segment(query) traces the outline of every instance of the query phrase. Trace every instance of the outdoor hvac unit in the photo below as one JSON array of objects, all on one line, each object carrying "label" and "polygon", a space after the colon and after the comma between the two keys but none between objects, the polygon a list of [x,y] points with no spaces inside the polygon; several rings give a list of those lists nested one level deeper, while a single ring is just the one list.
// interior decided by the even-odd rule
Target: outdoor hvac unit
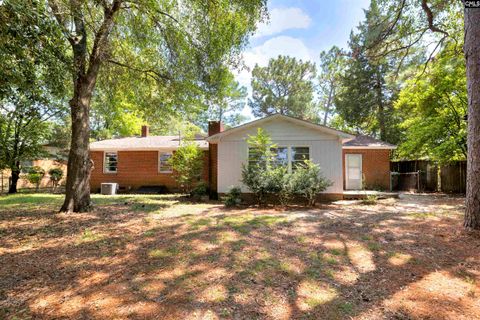
[{"label": "outdoor hvac unit", "polygon": [[101,183],[101,194],[104,195],[115,195],[118,189],[118,184],[116,183]]}]

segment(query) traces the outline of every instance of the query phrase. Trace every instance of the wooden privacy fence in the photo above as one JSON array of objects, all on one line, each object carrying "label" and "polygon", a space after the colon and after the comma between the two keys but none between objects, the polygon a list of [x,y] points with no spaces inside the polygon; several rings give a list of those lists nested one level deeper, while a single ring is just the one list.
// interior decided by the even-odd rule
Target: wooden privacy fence
[{"label": "wooden privacy fence", "polygon": [[466,161],[454,161],[447,164],[440,165],[432,161],[420,160],[413,160],[411,161],[392,161],[391,165],[392,189],[398,191],[438,192],[455,193],[466,193]]}]

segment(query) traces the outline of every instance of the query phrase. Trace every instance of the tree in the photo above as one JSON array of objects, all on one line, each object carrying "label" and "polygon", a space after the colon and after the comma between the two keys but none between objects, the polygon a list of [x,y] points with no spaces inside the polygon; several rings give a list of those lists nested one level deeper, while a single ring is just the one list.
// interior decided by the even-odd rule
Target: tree
[{"label": "tree", "polygon": [[[22,161],[35,159],[44,154],[42,144],[48,140],[51,126],[47,121],[57,120],[65,111],[65,102],[63,98],[67,91],[64,85],[68,72],[64,64],[58,61],[68,61],[68,57],[61,54],[63,43],[55,39],[59,35],[52,21],[44,19],[45,8],[34,3],[27,7],[19,8],[17,3],[7,0],[0,8],[0,20],[7,22],[0,24],[0,58],[2,65],[0,72],[0,166],[9,168],[11,172],[11,182],[8,193],[15,193],[20,171],[20,165]],[[17,14],[22,10],[26,15]]]},{"label": "tree", "polygon": [[386,58],[378,58],[374,59],[370,56],[371,52],[368,48],[369,39],[377,33],[376,22],[382,19],[376,1],[372,1],[370,7],[366,12],[366,18],[358,28],[358,33],[352,32],[349,43],[350,53],[346,68],[340,80],[340,86],[334,100],[338,114],[350,125],[362,132],[376,136],[385,141],[396,142],[395,122],[393,112],[393,103],[396,93],[394,83],[387,83],[387,78],[391,70],[389,62]]},{"label": "tree", "polygon": [[446,43],[451,42],[456,46],[456,51],[460,54],[457,37],[461,35],[462,23],[462,3],[464,7],[463,12],[464,36],[464,45],[463,49],[466,61],[466,70],[468,101],[467,158],[467,181],[466,204],[464,226],[468,229],[475,229],[480,230],[480,197],[478,193],[480,186],[480,94],[477,89],[480,84],[480,74],[479,70],[480,58],[480,28],[478,24],[480,17],[480,11],[476,8],[468,8],[472,5],[466,1],[419,0],[411,1],[403,0],[399,3],[394,0],[382,0],[383,6],[388,13],[384,25],[376,38],[369,46],[384,49],[379,53],[384,56],[392,54],[408,57],[411,49],[423,41],[427,34],[430,38],[429,43],[433,39],[437,40],[434,48],[425,62],[425,68],[435,55]]},{"label": "tree", "polygon": [[466,123],[464,119],[467,112],[467,97],[464,59],[455,52],[453,43],[442,50],[424,71],[424,66],[419,66],[417,76],[406,82],[395,104],[397,110],[408,115],[400,125],[405,132],[405,137],[397,151],[397,157],[411,159],[426,158],[437,161],[445,162],[455,160],[466,160],[467,154]]},{"label": "tree", "polygon": [[201,181],[204,162],[204,153],[198,146],[198,145],[192,142],[186,142],[177,149],[169,160],[173,170],[176,181],[186,193],[191,193],[197,183]]},{"label": "tree", "polygon": [[37,193],[39,190],[39,186],[45,174],[45,172],[43,168],[36,166],[29,168],[28,172],[27,173],[26,178],[31,184],[35,185],[35,189]]},{"label": "tree", "polygon": [[275,150],[277,145],[272,142],[271,138],[262,128],[258,128],[256,135],[248,137],[247,142],[249,149],[249,162],[242,165],[242,183],[248,187],[251,192],[255,195],[258,204],[261,205],[265,203],[265,196],[269,193],[281,191],[279,189],[279,177],[285,172],[281,172],[275,168],[275,161],[276,155]]},{"label": "tree", "polygon": [[[239,53],[246,43],[249,34],[253,32],[257,23],[265,14],[266,4],[264,0],[243,0],[206,2],[197,0],[160,2],[116,0],[99,1],[79,0],[9,0],[15,3],[19,14],[28,15],[31,8],[41,13],[44,21],[55,21],[63,36],[56,38],[68,43],[69,49],[64,52],[72,58],[69,66],[72,73],[72,98],[69,104],[72,123],[72,131],[69,157],[65,201],[60,211],[87,211],[90,206],[89,178],[92,165],[88,150],[90,134],[89,118],[91,102],[101,70],[106,71],[106,64],[115,65],[116,69],[122,68],[136,74],[137,78],[155,83],[157,87],[149,95],[155,95],[164,102],[154,106],[160,108],[164,105],[171,106],[174,102],[166,97],[198,97],[201,88],[208,85],[208,75],[218,67],[235,64]],[[46,31],[40,26],[35,24],[42,31]]]},{"label": "tree", "polygon": [[251,83],[253,92],[249,104],[255,117],[261,117],[273,114],[278,113],[304,119],[310,119],[315,116],[314,91],[314,80],[316,73],[316,69],[314,64],[310,62],[304,62],[288,56],[279,56],[275,59],[270,59],[267,67],[255,66],[252,72],[252,78]]},{"label": "tree", "polygon": [[237,125],[245,119],[241,117],[240,113],[243,109],[245,107],[247,95],[247,91],[246,87],[240,85],[238,81],[236,81],[234,76],[231,71],[227,70],[221,73],[216,77],[218,78],[215,85],[207,98],[208,109],[204,117],[200,117],[203,123],[208,123],[204,120],[210,120],[221,121],[228,126],[232,127]]},{"label": "tree", "polygon": [[60,168],[50,168],[48,172],[50,179],[50,180],[52,183],[52,192],[54,193],[59,183],[63,176],[63,170]]},{"label": "tree", "polygon": [[[45,19],[55,19],[63,34],[63,39],[69,43],[72,56],[73,91],[70,106],[72,129],[65,198],[61,211],[87,211],[90,207],[89,179],[92,165],[88,150],[90,134],[89,117],[92,98],[101,69],[106,63],[114,65],[118,68],[124,68],[143,77],[147,81],[155,81],[158,85],[158,96],[166,99],[168,93],[175,97],[178,91],[185,92],[188,87],[193,97],[199,90],[192,89],[208,83],[208,74],[217,67],[234,63],[238,53],[246,43],[247,37],[255,28],[257,21],[263,17],[266,3],[262,0],[252,1],[237,0],[233,1],[224,0],[207,3],[199,0],[162,2],[115,0],[100,1],[78,0],[51,0],[47,2],[50,10],[45,12]],[[165,100],[166,106],[172,101]]]},{"label": "tree", "polygon": [[479,192],[480,188],[480,93],[478,89],[480,86],[480,26],[478,22],[480,21],[480,13],[479,9],[469,8],[465,8],[465,42],[464,47],[466,63],[467,86],[468,98],[468,130],[467,147],[468,151],[467,158],[467,179],[466,206],[464,226],[469,229],[475,229],[480,230],[480,196]]},{"label": "tree", "polygon": [[339,48],[334,46],[328,51],[322,51],[320,54],[320,70],[318,79],[319,81],[319,88],[320,104],[323,109],[323,118],[322,122],[326,126],[329,118],[335,111],[334,108],[334,101],[337,89],[340,83],[340,77],[343,70],[346,58],[344,52]]}]

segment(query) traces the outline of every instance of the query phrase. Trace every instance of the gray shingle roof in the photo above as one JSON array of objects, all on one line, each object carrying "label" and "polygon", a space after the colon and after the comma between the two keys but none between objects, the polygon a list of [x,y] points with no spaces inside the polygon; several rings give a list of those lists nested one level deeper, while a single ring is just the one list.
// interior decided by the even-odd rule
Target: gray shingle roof
[{"label": "gray shingle roof", "polygon": [[[180,140],[178,135],[176,136],[159,136],[137,137],[130,137],[97,141],[90,144],[90,150],[143,150],[172,149],[177,149],[180,145]],[[208,149],[208,142],[203,137],[197,136],[194,141],[201,149]]]},{"label": "gray shingle roof", "polygon": [[396,148],[396,146],[387,142],[364,135],[358,135],[353,139],[349,140],[343,143],[343,147],[364,147],[385,148],[392,149]]}]

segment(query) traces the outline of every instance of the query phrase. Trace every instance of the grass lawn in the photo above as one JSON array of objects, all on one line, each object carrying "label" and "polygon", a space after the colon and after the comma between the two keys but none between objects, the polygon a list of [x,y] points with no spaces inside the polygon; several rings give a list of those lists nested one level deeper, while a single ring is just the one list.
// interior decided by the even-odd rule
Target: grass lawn
[{"label": "grass lawn", "polygon": [[44,194],[22,194],[0,197],[0,319],[480,319],[480,238],[478,234],[463,232],[462,225],[463,198],[436,196],[406,196],[401,199],[383,200],[374,205],[364,205],[355,201],[326,204],[313,209],[296,207],[286,210],[247,208],[228,210],[218,203],[187,203],[177,196],[92,196],[96,207],[90,214],[56,214],[62,200],[61,196]]}]

